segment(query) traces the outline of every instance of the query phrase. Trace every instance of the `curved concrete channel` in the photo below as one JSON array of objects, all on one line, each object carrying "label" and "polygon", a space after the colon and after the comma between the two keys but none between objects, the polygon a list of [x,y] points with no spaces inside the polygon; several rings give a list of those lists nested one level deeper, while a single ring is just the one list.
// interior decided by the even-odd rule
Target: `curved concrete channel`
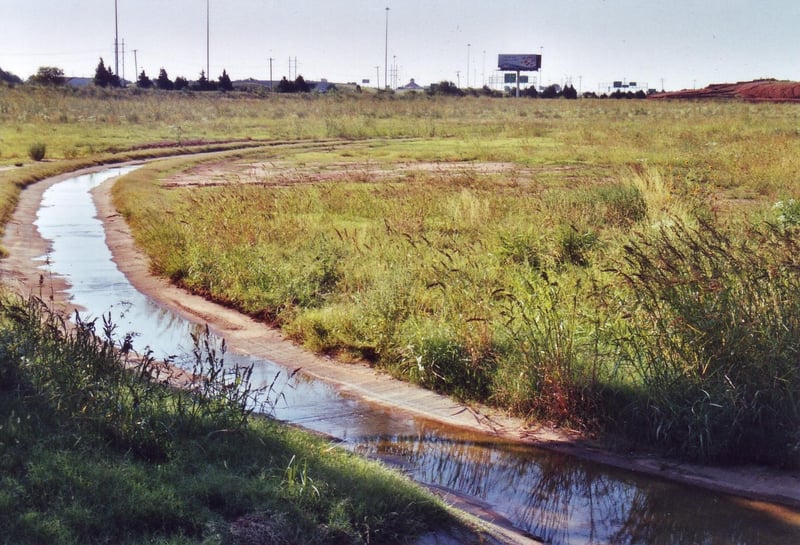
[{"label": "curved concrete channel", "polygon": [[[421,483],[490,520],[520,533],[554,545],[621,543],[632,545],[719,543],[740,545],[800,543],[800,510],[768,502],[750,500],[581,459],[564,452],[535,448],[495,431],[510,424],[500,416],[468,410],[445,398],[428,393],[399,395],[407,388],[364,368],[350,374],[348,380],[338,379],[331,365],[314,356],[300,356],[301,350],[275,338],[276,332],[251,335],[236,321],[249,319],[234,314],[216,317],[229,325],[222,329],[229,347],[227,362],[255,364],[254,382],[268,384],[280,376],[276,389],[282,394],[274,405],[274,417],[335,438],[343,447],[396,466]],[[132,166],[76,175],[48,185],[42,194],[35,227],[50,249],[38,254],[42,275],[63,280],[71,304],[83,309],[82,316],[97,317],[110,314],[120,333],[136,332],[135,348],[149,347],[156,356],[171,357],[192,352],[190,333],[205,324],[188,320],[180,310],[191,296],[177,290],[155,302],[134,286],[123,271],[147,265],[141,262],[116,265],[106,239],[115,236],[114,217],[100,222],[91,191]],[[440,404],[439,412],[450,415],[455,425],[422,417],[414,406]],[[7,238],[24,225],[18,222],[8,226]]]}]

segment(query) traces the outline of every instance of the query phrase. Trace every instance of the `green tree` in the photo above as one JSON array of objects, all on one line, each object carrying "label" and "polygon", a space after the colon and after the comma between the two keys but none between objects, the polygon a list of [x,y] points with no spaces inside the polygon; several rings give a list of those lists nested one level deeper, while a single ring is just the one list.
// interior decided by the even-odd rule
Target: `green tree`
[{"label": "green tree", "polygon": [[295,88],[293,83],[288,81],[288,79],[284,76],[278,84],[276,88],[276,92],[281,93],[291,93],[296,92]]},{"label": "green tree", "polygon": [[216,84],[208,79],[206,75],[204,70],[201,70],[200,76],[195,84],[194,88],[200,91],[210,91],[216,89]]},{"label": "green tree", "polygon": [[145,89],[151,89],[154,85],[152,81],[146,74],[145,70],[142,70],[137,80],[137,87]]},{"label": "green tree", "polygon": [[181,90],[189,87],[189,82],[185,77],[179,76],[175,78],[174,85],[174,89],[177,90]]},{"label": "green tree", "polygon": [[57,67],[42,66],[38,70],[36,74],[30,77],[29,82],[31,83],[43,85],[55,85],[53,86],[63,85],[66,81],[63,70]]},{"label": "green tree", "polygon": [[159,89],[164,90],[171,90],[174,88],[174,84],[169,78],[166,70],[162,67],[160,70],[158,77],[154,85]]},{"label": "green tree", "polygon": [[302,75],[298,75],[294,83],[295,88],[296,92],[300,92],[305,93],[310,92],[311,89],[309,84],[305,81]]},{"label": "green tree", "polygon": [[105,66],[103,58],[101,57],[95,72],[94,83],[96,86],[103,87],[120,87],[121,83],[119,77],[115,73]]},{"label": "green tree", "polygon": [[430,94],[438,95],[457,96],[464,96],[464,91],[456,86],[453,82],[449,81],[441,81],[440,83],[432,85],[429,90]]},{"label": "green tree", "polygon": [[225,69],[224,68],[222,74],[219,78],[218,89],[221,91],[233,91],[233,86],[232,82]]},{"label": "green tree", "polygon": [[544,89],[541,93],[541,98],[557,98],[561,96],[561,90],[559,84],[552,84]]},{"label": "green tree", "polygon": [[19,84],[23,83],[21,78],[9,72],[4,71],[0,68],[0,81],[5,82],[11,84]]}]

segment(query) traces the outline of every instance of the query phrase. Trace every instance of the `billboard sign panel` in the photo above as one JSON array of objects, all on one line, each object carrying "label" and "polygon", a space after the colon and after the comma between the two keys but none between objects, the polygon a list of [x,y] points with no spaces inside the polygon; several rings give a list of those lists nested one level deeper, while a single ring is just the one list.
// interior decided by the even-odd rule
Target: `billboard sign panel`
[{"label": "billboard sign panel", "polygon": [[516,74],[512,73],[506,73],[508,74],[504,74],[504,83],[516,83]]},{"label": "billboard sign panel", "polygon": [[498,67],[501,70],[516,71],[538,71],[541,67],[541,55],[537,54],[500,54],[498,57]]}]

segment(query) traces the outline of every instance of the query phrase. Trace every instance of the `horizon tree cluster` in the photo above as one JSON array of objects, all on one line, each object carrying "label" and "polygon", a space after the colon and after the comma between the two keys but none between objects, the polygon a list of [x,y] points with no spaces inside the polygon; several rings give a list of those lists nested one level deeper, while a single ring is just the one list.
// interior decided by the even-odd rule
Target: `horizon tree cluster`
[{"label": "horizon tree cluster", "polygon": [[[144,69],[136,76],[136,80],[130,83],[139,89],[155,89],[165,91],[179,91],[183,90],[200,91],[235,91],[233,83],[225,68],[217,80],[210,80],[203,69],[196,80],[191,81],[181,75],[171,80],[166,69],[161,67],[157,79],[151,79]],[[610,94],[590,92],[579,93],[570,83],[562,88],[559,84],[553,84],[538,90],[534,85],[520,91],[520,97],[552,99],[561,98],[570,100],[580,98],[643,99],[648,97],[644,91],[622,93],[618,90]],[[69,78],[65,77],[63,69],[53,66],[42,66],[26,82],[12,73],[0,70],[0,81],[9,85],[28,84],[58,86],[67,84]],[[453,96],[476,96],[505,97],[509,94],[491,88],[485,85],[481,88],[462,88],[447,79],[433,84],[424,91],[430,95]],[[126,83],[106,65],[101,56],[92,81],[95,86],[104,88],[127,87]],[[284,76],[273,88],[276,93],[309,93],[313,88],[300,74],[293,82]]]}]

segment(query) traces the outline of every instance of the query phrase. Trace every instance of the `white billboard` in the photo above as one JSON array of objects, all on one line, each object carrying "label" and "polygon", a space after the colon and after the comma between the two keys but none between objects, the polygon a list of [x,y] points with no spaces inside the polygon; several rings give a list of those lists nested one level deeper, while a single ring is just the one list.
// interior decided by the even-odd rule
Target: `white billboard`
[{"label": "white billboard", "polygon": [[498,67],[501,70],[516,71],[538,71],[541,67],[541,55],[537,54],[500,54],[498,57]]}]

